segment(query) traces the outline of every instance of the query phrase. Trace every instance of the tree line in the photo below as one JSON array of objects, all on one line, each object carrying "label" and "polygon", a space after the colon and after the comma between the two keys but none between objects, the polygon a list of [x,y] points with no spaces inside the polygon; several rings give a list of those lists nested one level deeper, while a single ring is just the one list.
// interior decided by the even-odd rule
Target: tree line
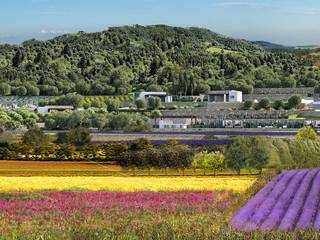
[{"label": "tree line", "polygon": [[261,170],[264,168],[289,169],[304,168],[312,168],[320,166],[320,141],[315,130],[310,127],[305,127],[300,130],[295,138],[283,138],[261,137],[239,137],[233,144],[226,147],[224,151],[225,161],[226,167],[234,170],[239,173],[241,169],[256,169]]}]

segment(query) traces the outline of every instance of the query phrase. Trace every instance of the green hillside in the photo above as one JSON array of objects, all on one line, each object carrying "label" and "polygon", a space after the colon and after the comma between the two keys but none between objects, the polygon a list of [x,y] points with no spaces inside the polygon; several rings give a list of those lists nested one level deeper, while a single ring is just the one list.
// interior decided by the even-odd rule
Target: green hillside
[{"label": "green hillside", "polygon": [[32,40],[25,42],[20,46],[6,45],[0,45],[0,95],[59,95],[71,92],[77,92],[84,95],[124,95],[136,90],[164,90],[176,95],[187,95],[203,93],[211,89],[225,89],[230,88],[250,92],[253,87],[280,87],[317,86],[320,80],[320,71],[316,68],[309,68],[301,57],[292,53],[278,52],[272,53],[253,43],[243,40],[236,40],[201,28],[182,28],[159,25],[146,27],[135,25],[136,26],[115,27],[103,32],[69,34],[47,41]]}]

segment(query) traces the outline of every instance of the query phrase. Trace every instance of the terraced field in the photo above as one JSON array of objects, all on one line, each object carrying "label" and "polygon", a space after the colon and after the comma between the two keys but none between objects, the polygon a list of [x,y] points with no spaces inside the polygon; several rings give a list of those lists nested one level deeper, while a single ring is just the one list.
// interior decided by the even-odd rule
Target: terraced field
[{"label": "terraced field", "polygon": [[236,212],[231,220],[231,224],[234,230],[250,232],[251,231],[271,231],[276,230],[287,231],[311,229],[320,229],[320,186],[320,169],[312,169],[310,170],[294,170],[286,171],[271,180],[272,181],[260,191],[242,208],[237,212]]}]

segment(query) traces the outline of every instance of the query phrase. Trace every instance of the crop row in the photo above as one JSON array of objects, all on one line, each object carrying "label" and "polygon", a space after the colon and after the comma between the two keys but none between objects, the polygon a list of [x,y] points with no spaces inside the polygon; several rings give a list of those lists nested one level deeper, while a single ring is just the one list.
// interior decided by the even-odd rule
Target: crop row
[{"label": "crop row", "polygon": [[312,169],[310,170],[295,170],[287,171],[276,177],[265,187],[259,192],[242,208],[236,213],[234,215],[231,221],[231,225],[235,230],[244,231],[264,231],[281,230],[283,231],[307,229],[320,229],[320,213],[319,209],[320,205],[320,190],[319,186],[320,180],[320,169]]}]

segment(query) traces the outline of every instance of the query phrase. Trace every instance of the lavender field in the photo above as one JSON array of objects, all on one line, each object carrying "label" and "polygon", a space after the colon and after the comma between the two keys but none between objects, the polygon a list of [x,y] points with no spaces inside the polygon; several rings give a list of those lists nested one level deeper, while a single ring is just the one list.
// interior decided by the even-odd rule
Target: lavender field
[{"label": "lavender field", "polygon": [[310,170],[294,170],[286,171],[274,178],[248,202],[237,212],[233,216],[230,222],[234,230],[247,232],[258,231],[264,232],[278,230],[283,231],[306,230],[314,229],[316,230],[320,229],[320,213],[319,209],[320,203],[320,190],[319,186],[320,180],[320,169],[312,169]]}]

